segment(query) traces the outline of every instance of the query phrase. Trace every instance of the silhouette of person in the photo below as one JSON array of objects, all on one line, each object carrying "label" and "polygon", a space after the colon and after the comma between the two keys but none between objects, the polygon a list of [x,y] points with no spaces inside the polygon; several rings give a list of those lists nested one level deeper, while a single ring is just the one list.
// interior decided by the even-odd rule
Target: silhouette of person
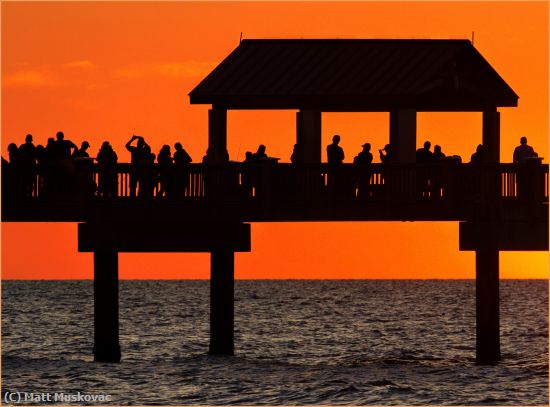
[{"label": "silhouette of person", "polygon": [[343,149],[338,145],[341,139],[339,135],[334,135],[332,139],[332,144],[327,146],[327,160],[329,164],[342,164],[344,157],[344,153]]},{"label": "silhouette of person", "polygon": [[527,138],[524,136],[520,138],[520,145],[515,148],[513,154],[513,163],[525,163],[530,158],[538,157],[538,154],[534,151],[533,147],[527,144]]},{"label": "silhouette of person", "polygon": [[471,158],[470,163],[473,164],[479,164],[483,163],[483,156],[484,148],[482,144],[479,144],[476,149],[476,152],[471,155]]},{"label": "silhouette of person", "polygon": [[56,140],[54,146],[56,158],[61,159],[70,159],[72,151],[70,150],[76,150],[79,148],[72,141],[64,139],[64,133],[60,131],[56,135]]},{"label": "silhouette of person", "polygon": [[360,198],[364,198],[368,197],[370,193],[369,188],[371,173],[370,165],[373,160],[373,156],[371,152],[371,143],[366,143],[362,145],[363,148],[361,152],[354,158],[353,163],[360,168],[356,168],[356,176],[358,188],[358,195]]},{"label": "silhouette of person", "polygon": [[73,152],[72,157],[75,158],[89,158],[89,154],[87,151],[87,150],[90,146],[90,144],[86,141],[85,141],[81,143],[81,145],[80,149],[77,149]]},{"label": "silhouette of person", "polygon": [[439,161],[445,158],[446,156],[442,151],[441,146],[437,145],[434,146],[433,159],[435,161]]},{"label": "silhouette of person", "polygon": [[98,187],[99,195],[105,198],[113,197],[117,197],[118,177],[116,169],[118,158],[112,147],[108,141],[104,141],[102,144],[97,156],[98,167],[99,171],[98,178]]},{"label": "silhouette of person", "polygon": [[[535,194],[536,190],[535,183],[536,185],[534,167],[529,165],[523,165],[529,163],[534,164],[538,162],[529,159],[538,157],[538,154],[534,151],[533,147],[528,145],[526,136],[522,136],[520,139],[520,145],[515,148],[513,154],[513,162],[522,165],[517,171],[517,193],[520,198],[533,198],[533,205],[535,205]],[[529,210],[533,211],[534,206]]]},{"label": "silhouette of person", "polygon": [[366,143],[361,146],[363,147],[362,151],[358,153],[358,155],[354,158],[353,163],[355,164],[362,165],[371,164],[373,159],[373,156],[371,152],[370,153],[371,148],[371,144],[370,143]]},{"label": "silhouette of person", "polygon": [[156,156],[151,152],[151,148],[149,145],[145,144],[143,148],[142,155],[138,164],[138,182],[139,186],[138,193],[138,197],[143,198],[149,198],[153,197],[155,186],[157,182],[157,175],[154,170],[154,163]]},{"label": "silhouette of person", "polygon": [[433,154],[430,150],[432,144],[428,141],[426,141],[423,146],[423,147],[418,149],[416,152],[416,163],[418,164],[429,163],[433,162],[434,159]]},{"label": "silhouette of person", "polygon": [[256,154],[255,152],[252,156],[252,160],[255,161],[256,161],[267,158],[268,157],[265,151],[266,151],[266,146],[262,144],[258,147]]},{"label": "silhouette of person", "polygon": [[383,163],[389,163],[394,161],[393,149],[391,145],[390,144],[386,144],[384,148],[379,150],[380,161]]},{"label": "silhouette of person", "polygon": [[[190,195],[189,186],[189,165],[192,161],[191,157],[183,147],[181,143],[177,142],[174,146],[175,150],[173,157],[175,167],[174,182],[173,187],[174,195],[180,197],[185,196],[186,192]],[[207,155],[205,155],[205,156],[207,160]]]},{"label": "silhouette of person", "polygon": [[169,145],[163,145],[161,149],[158,154],[157,161],[159,165],[159,175],[160,187],[157,196],[161,197],[164,196],[169,196],[172,194],[171,183],[172,185],[173,161]]},{"label": "silhouette of person", "polygon": [[8,146],[8,151],[9,163],[13,169],[17,164],[18,158],[18,150],[19,150],[16,144],[11,142]]},{"label": "silhouette of person", "polygon": [[[136,197],[136,192],[138,184],[139,172],[139,168],[140,164],[146,160],[146,155],[145,148],[147,144],[142,136],[133,135],[131,139],[125,145],[126,149],[130,152],[131,156],[130,180],[129,184],[130,190],[130,197]],[[138,140],[136,146],[131,145],[134,140]]]}]

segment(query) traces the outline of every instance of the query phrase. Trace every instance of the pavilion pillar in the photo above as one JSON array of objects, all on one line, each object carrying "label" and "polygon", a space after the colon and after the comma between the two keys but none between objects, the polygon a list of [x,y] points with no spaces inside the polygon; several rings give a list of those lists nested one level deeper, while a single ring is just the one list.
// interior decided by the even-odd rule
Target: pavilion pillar
[{"label": "pavilion pillar", "polygon": [[499,361],[501,357],[500,350],[499,317],[499,250],[476,250],[476,362],[482,364],[493,364]]},{"label": "pavilion pillar", "polygon": [[304,109],[297,112],[296,122],[297,124],[297,136],[298,152],[300,153],[303,163],[321,163],[321,111],[310,109]]},{"label": "pavilion pillar", "polygon": [[225,163],[228,161],[227,140],[227,111],[228,110],[214,106],[209,110],[208,115],[209,120],[208,145],[208,162],[211,164],[216,164]]},{"label": "pavilion pillar", "polygon": [[484,148],[483,161],[487,163],[500,163],[500,113],[495,109],[483,111],[482,136],[482,143]]},{"label": "pavilion pillar", "polygon": [[412,109],[399,109],[390,111],[390,144],[392,147],[396,158],[396,162],[401,163],[415,163],[416,159],[416,111]]},{"label": "pavilion pillar", "polygon": [[118,253],[113,250],[98,250],[94,252],[94,346],[93,350],[94,356],[94,361],[103,362],[120,362],[121,354],[119,343],[119,315],[118,292]]},{"label": "pavilion pillar", "polygon": [[231,250],[220,248],[211,251],[211,269],[210,292],[210,340],[209,353],[220,355],[234,355],[234,252]]}]

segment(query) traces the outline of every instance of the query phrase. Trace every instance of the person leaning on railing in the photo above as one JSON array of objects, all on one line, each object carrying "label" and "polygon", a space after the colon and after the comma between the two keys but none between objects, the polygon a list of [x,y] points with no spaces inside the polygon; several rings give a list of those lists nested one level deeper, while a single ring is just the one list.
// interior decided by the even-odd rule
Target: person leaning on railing
[{"label": "person leaning on railing", "polygon": [[528,199],[535,196],[535,175],[536,167],[532,165],[525,165],[528,164],[538,164],[542,159],[537,160],[538,154],[534,151],[533,147],[527,144],[527,138],[524,136],[520,138],[520,145],[515,148],[513,154],[513,162],[522,166],[517,169],[517,196],[524,199]]}]

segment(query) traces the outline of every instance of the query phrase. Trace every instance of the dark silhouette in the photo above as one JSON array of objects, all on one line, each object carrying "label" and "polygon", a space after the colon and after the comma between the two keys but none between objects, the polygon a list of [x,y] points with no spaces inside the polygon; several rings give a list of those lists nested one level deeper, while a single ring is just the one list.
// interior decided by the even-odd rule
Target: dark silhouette
[{"label": "dark silhouette", "polygon": [[[520,139],[520,145],[515,148],[513,154],[513,162],[517,164],[521,164],[520,168],[518,168],[516,177],[517,189],[517,196],[523,199],[528,199],[532,198],[533,205],[536,205],[537,202],[535,182],[535,167],[527,164],[537,164],[541,161],[535,159],[538,158],[538,154],[534,151],[533,147],[527,144],[527,138],[523,136]],[[534,213],[534,207],[530,207],[530,213]]]},{"label": "dark silhouette", "polygon": [[418,149],[416,152],[416,163],[419,164],[431,163],[434,159],[433,153],[430,151],[431,145],[430,141],[426,141],[423,146],[423,147]]},{"label": "dark silhouette", "polygon": [[138,193],[138,197],[143,198],[149,198],[153,197],[155,186],[158,183],[157,174],[154,170],[154,163],[156,156],[151,152],[151,148],[149,145],[145,144],[143,148],[142,156],[138,164],[138,182],[139,186]]},{"label": "dark silhouette", "polygon": [[446,156],[442,151],[441,146],[437,145],[435,145],[433,155],[433,160],[435,161],[439,161],[445,158],[446,158]]},{"label": "dark silhouette", "polygon": [[18,155],[18,150],[19,150],[16,144],[15,143],[11,143],[8,145],[8,149],[9,163],[13,168],[17,165]]},{"label": "dark silhouette", "polygon": [[72,154],[72,150],[76,150],[79,148],[72,141],[64,139],[64,133],[60,131],[56,135],[56,140],[54,144],[54,154],[56,159],[62,159],[62,160],[70,158]]},{"label": "dark silhouette", "polygon": [[479,164],[483,163],[483,155],[484,149],[482,144],[479,144],[476,149],[476,152],[471,155],[471,158],[470,163],[475,164]]},{"label": "dark silhouette", "polygon": [[380,160],[383,163],[389,163],[394,161],[393,147],[389,144],[386,144],[384,148],[379,150],[379,154]]},{"label": "dark silhouette", "polygon": [[157,196],[161,197],[164,196],[172,196],[173,172],[173,160],[171,154],[170,145],[164,145],[159,152],[157,159],[159,166],[159,175],[160,187]]},{"label": "dark silhouette", "polygon": [[519,146],[515,148],[513,155],[513,163],[524,163],[528,161],[528,159],[538,157],[538,154],[534,151],[533,147],[529,146],[527,143],[527,137],[521,137]]},{"label": "dark silhouette", "polygon": [[87,141],[83,141],[81,145],[81,148],[74,151],[72,155],[73,158],[88,158],[90,157],[88,151],[87,153],[87,149],[91,146],[90,145]]},{"label": "dark silhouette", "polygon": [[266,149],[266,146],[262,144],[258,147],[256,154],[255,152],[252,156],[252,160],[255,161],[268,158],[267,154],[265,153]]},{"label": "dark silhouette", "polygon": [[327,160],[329,164],[342,164],[344,157],[344,153],[343,149],[338,145],[341,139],[339,135],[334,135],[332,140],[332,144],[327,146]]},{"label": "dark silhouette", "polygon": [[302,151],[301,147],[297,144],[294,144],[293,151],[290,158],[291,163],[296,164],[302,163],[303,162]]},{"label": "dark silhouette", "polygon": [[108,141],[104,141],[98,153],[97,158],[99,172],[98,177],[98,192],[101,197],[108,198],[112,198],[117,196],[118,180],[118,175],[116,170],[118,158],[116,153]]},{"label": "dark silhouette", "polygon": [[373,160],[373,156],[371,152],[371,143],[366,143],[362,145],[363,148],[361,152],[355,157],[353,162],[356,166],[356,176],[358,191],[358,196],[361,198],[366,198],[370,196],[370,187],[371,170],[370,165]]},{"label": "dark silhouette", "polygon": [[[125,145],[126,149],[130,152],[131,156],[130,183],[129,181],[130,193],[130,197],[135,197],[138,184],[139,174],[140,170],[139,166],[146,161],[146,154],[145,148],[147,145],[143,137],[133,135],[131,139]],[[134,140],[137,140],[137,144],[135,147],[131,145]]]},{"label": "dark silhouette", "polygon": [[[191,157],[185,150],[180,142],[174,144],[175,151],[173,156],[174,168],[174,182],[173,187],[174,195],[178,197],[182,197],[186,195],[186,192],[190,194],[189,187],[189,165],[192,161]],[[208,151],[203,160],[206,164],[208,160]]]}]

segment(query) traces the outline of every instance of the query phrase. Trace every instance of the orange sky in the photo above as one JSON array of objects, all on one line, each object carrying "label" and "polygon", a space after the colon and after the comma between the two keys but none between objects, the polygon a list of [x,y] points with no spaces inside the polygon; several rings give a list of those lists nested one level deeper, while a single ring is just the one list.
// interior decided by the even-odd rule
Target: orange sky
[{"label": "orange sky", "polygon": [[[103,140],[110,139],[122,163],[130,159],[123,146],[133,133],[142,134],[157,153],[162,145],[181,141],[195,161],[200,161],[207,144],[207,106],[190,106],[187,93],[238,44],[241,31],[244,38],[469,38],[474,30],[476,47],[520,97],[518,108],[501,109],[501,158],[510,163],[512,150],[523,134],[542,156],[548,151],[548,6],[545,2],[497,3],[397,3],[393,2],[333,3],[95,3],[58,3],[2,2],[2,155],[10,142],[22,143],[26,134],[33,133],[36,143],[44,143],[60,129],[77,144],[88,139],[94,156]],[[252,253],[236,255],[236,278],[474,278],[474,253],[458,251],[458,225],[454,223],[343,223],[253,224]],[[2,278],[92,278],[92,255],[76,252],[76,224],[2,224]],[[295,138],[295,111],[228,112],[228,147],[231,159],[242,160],[246,150],[255,150],[259,143],[268,145],[268,154],[288,161]],[[444,153],[461,155],[466,161],[481,141],[481,113],[422,113],[418,115],[418,145],[427,140],[442,145]],[[176,254],[120,254],[120,278],[209,278],[208,255]],[[323,114],[323,146],[335,132],[340,134],[348,163],[366,140],[372,143],[374,151],[388,142],[388,114],[383,113]],[[505,278],[547,278],[548,253],[501,253],[501,276]]]}]

